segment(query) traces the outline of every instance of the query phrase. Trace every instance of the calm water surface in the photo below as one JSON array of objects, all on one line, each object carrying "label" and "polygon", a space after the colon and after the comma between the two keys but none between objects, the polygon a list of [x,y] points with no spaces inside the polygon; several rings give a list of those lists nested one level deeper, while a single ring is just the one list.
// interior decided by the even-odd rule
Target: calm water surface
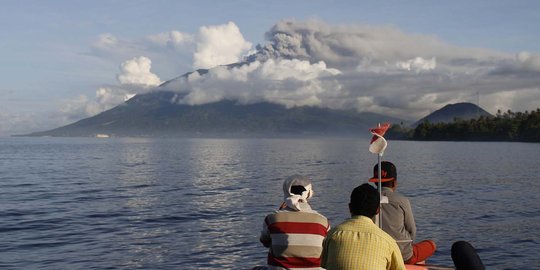
[{"label": "calm water surface", "polygon": [[[275,209],[281,202],[281,184],[284,178],[296,172],[313,177],[315,194],[311,205],[336,225],[348,217],[347,205],[350,190],[367,180],[378,158],[367,151],[369,139],[189,139],[0,138],[0,269],[245,269],[265,263],[266,250],[257,242],[264,215]],[[475,246],[488,269],[540,269],[540,144],[511,143],[421,142],[391,141],[383,159],[394,161],[398,168],[400,191],[411,198],[418,229],[418,239],[431,238],[438,243],[439,249],[429,263],[451,265],[450,246],[456,240],[467,240]]]}]

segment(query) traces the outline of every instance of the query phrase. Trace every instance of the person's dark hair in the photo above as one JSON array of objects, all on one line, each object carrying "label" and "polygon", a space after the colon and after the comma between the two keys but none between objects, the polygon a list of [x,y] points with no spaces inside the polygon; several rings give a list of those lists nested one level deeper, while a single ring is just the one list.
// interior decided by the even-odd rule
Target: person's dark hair
[{"label": "person's dark hair", "polygon": [[293,185],[295,186],[291,186],[291,193],[294,194],[298,195],[302,195],[303,192],[306,191],[306,188],[302,186],[298,185]]},{"label": "person's dark hair", "polygon": [[[382,184],[380,185],[383,187],[390,187],[390,188],[394,187],[394,184],[397,179],[394,180],[380,183]],[[376,183],[377,185],[379,184],[377,183]]]},{"label": "person's dark hair", "polygon": [[377,210],[379,206],[380,198],[378,191],[374,187],[369,184],[365,183],[355,188],[352,192],[350,198],[349,208],[352,215],[362,215],[371,218],[377,214]]}]

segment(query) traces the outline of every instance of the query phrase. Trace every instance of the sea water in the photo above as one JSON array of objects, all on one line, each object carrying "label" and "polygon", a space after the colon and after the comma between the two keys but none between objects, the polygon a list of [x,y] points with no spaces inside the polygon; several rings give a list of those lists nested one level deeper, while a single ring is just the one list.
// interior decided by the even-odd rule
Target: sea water
[{"label": "sea water", "polygon": [[[249,269],[256,265],[264,265],[267,251],[258,240],[264,217],[278,207],[282,199],[282,181],[288,176],[298,173],[312,176],[315,194],[311,201],[313,208],[328,217],[332,225],[337,225],[349,216],[347,205],[351,190],[371,177],[373,165],[377,162],[377,156],[368,152],[369,139],[212,139],[68,138],[0,138],[0,269]],[[398,190],[410,198],[417,225],[417,240],[432,239],[438,243],[438,250],[428,263],[451,266],[450,248],[453,242],[464,239],[472,244],[488,269],[540,269],[540,144],[483,142],[427,142],[391,141],[382,159],[396,163],[398,174]]]}]

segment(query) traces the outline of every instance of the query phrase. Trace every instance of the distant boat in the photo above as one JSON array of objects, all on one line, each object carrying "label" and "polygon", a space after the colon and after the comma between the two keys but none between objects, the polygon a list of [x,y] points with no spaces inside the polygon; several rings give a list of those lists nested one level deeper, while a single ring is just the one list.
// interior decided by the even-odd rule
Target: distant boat
[{"label": "distant boat", "polygon": [[111,137],[107,134],[96,134],[95,137],[98,138],[108,138]]}]

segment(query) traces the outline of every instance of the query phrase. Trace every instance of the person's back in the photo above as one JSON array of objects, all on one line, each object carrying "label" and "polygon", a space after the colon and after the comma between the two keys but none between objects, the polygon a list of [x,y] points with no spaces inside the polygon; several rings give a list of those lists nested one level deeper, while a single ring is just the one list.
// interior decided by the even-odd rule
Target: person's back
[{"label": "person's back", "polygon": [[[383,161],[381,164],[381,176],[382,194],[388,198],[388,202],[381,204],[382,225],[382,229],[394,238],[398,244],[406,264],[414,264],[425,261],[428,258],[433,255],[436,249],[436,245],[434,241],[430,240],[425,240],[414,244],[416,233],[416,227],[410,202],[404,195],[396,191],[397,185],[397,170],[394,164],[388,161]],[[373,171],[373,177],[368,180],[376,184],[379,180],[378,173],[378,165],[375,165]]]},{"label": "person's back", "polygon": [[[369,217],[361,216],[354,216],[344,222],[333,229],[328,233],[325,249],[328,250],[323,260],[323,267],[329,270],[340,269],[338,270],[377,269],[399,269],[397,261],[403,264],[403,260],[393,238],[378,228]],[[394,250],[393,253],[386,251]],[[391,264],[391,268],[386,267]]]},{"label": "person's back", "polygon": [[413,254],[412,244],[416,234],[416,227],[410,203],[408,199],[400,193],[384,186],[381,193],[388,198],[388,203],[383,204],[381,205],[382,225],[382,229],[395,239],[401,251],[404,258],[410,258]]},{"label": "person's back", "polygon": [[321,266],[328,270],[356,270],[360,269],[375,270],[382,270],[386,269],[399,270],[405,269],[404,262],[398,247],[394,239],[389,235],[375,225],[372,218],[377,214],[379,207],[379,195],[377,191],[368,184],[363,184],[352,191],[349,207],[351,213],[351,217],[341,224],[331,230],[325,239],[323,245],[323,254],[321,260]]},{"label": "person's back", "polygon": [[311,183],[307,177],[295,175],[288,178],[284,183],[284,187],[285,201],[280,210],[266,216],[261,234],[260,240],[265,247],[269,247],[267,269],[293,269],[297,268],[308,269],[320,269],[320,257],[322,250],[322,243],[326,235],[329,228],[329,223],[327,218],[313,210],[306,200],[312,196]]},{"label": "person's back", "polygon": [[269,240],[271,241],[268,262],[268,266],[277,266],[289,269],[292,268],[314,268],[318,269],[320,266],[320,257],[322,250],[322,243],[329,227],[328,220],[323,216],[314,211],[312,212],[301,212],[288,209],[283,209],[267,216],[265,220],[268,230]]}]

